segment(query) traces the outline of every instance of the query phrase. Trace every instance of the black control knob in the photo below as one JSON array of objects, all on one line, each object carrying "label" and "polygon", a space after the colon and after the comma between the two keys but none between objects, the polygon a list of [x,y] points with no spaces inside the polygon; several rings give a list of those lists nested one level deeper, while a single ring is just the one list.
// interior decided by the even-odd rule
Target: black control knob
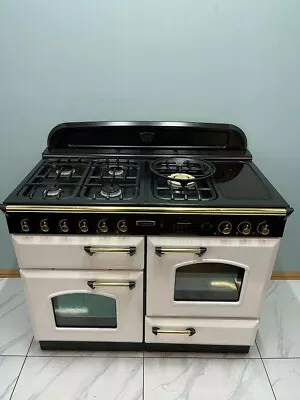
[{"label": "black control knob", "polygon": [[64,220],[60,220],[59,223],[60,230],[65,233],[66,233],[70,230],[69,229],[68,223],[66,219],[62,219]]},{"label": "black control knob", "polygon": [[232,230],[232,226],[231,222],[227,221],[225,221],[221,222],[218,226],[218,231],[221,233],[225,235],[229,235],[230,234]]},{"label": "black control knob", "polygon": [[40,221],[40,226],[41,230],[45,233],[49,232],[49,228],[48,219],[44,219]]},{"label": "black control knob", "polygon": [[251,232],[251,227],[252,229],[251,223],[247,221],[245,221],[241,222],[238,226],[238,232],[245,236],[248,236]]},{"label": "black control knob", "polygon": [[120,220],[117,224],[117,229],[122,233],[126,233],[128,230],[128,228],[125,220]]},{"label": "black control knob", "polygon": [[262,235],[265,236],[269,235],[270,231],[268,224],[265,222],[261,222],[263,223],[258,224],[257,228],[257,232]]},{"label": "black control knob", "polygon": [[100,231],[104,233],[108,232],[109,228],[108,227],[107,222],[106,220],[102,220],[98,222],[98,227]]},{"label": "black control knob", "polygon": [[88,227],[87,220],[85,219],[81,220],[80,220],[78,225],[80,230],[84,233],[88,232],[89,228]]},{"label": "black control knob", "polygon": [[29,226],[28,219],[22,219],[20,223],[21,229],[24,232],[29,232],[30,228]]}]

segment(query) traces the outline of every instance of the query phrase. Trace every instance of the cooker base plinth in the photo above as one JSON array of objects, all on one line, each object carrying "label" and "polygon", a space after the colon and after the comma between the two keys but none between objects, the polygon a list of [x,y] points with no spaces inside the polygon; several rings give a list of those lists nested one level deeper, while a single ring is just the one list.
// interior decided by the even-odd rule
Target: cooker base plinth
[{"label": "cooker base plinth", "polygon": [[249,352],[250,346],[217,345],[173,344],[146,343],[124,342],[95,342],[73,341],[39,341],[41,350],[52,350],[71,351],[69,350],[80,351],[84,350],[87,351],[141,351],[172,352],[195,352],[228,353],[243,353],[245,354]]}]

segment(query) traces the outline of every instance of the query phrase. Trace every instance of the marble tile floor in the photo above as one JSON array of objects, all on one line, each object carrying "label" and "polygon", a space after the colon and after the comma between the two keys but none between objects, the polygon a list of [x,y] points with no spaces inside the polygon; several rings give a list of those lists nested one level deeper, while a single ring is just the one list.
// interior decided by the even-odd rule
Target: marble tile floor
[{"label": "marble tile floor", "polygon": [[287,400],[296,400],[300,398],[300,281],[272,281],[263,308],[256,344],[247,355],[229,354],[194,353],[90,352],[62,352],[40,351],[38,343],[33,339],[21,279],[2,279],[0,283],[0,400],[90,400],[94,399],[109,400],[238,400],[266,400],[270,399]]}]

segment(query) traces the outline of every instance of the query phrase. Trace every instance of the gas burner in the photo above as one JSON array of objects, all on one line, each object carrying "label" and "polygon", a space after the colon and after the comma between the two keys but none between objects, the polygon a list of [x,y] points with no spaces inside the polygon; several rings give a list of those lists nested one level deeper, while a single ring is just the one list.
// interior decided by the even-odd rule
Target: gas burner
[{"label": "gas burner", "polygon": [[195,184],[197,181],[211,177],[215,172],[216,169],[214,165],[207,161],[198,159],[190,158],[171,157],[169,158],[160,158],[153,162],[150,166],[153,173],[158,177],[166,179],[168,183],[172,182],[172,187],[174,182],[174,187],[188,187],[191,183]]},{"label": "gas burner", "polygon": [[[167,177],[171,179],[168,180],[168,184],[172,186],[175,189],[179,189],[183,186],[188,187],[186,188],[191,188],[195,187],[195,177],[192,175],[184,173],[174,173],[170,175]],[[185,185],[184,181],[188,181],[187,182]],[[176,179],[178,180],[173,180]]]},{"label": "gas burner", "polygon": [[109,198],[107,199],[120,196],[122,193],[122,191],[119,185],[113,184],[106,184],[105,186],[104,184],[101,190],[100,193],[103,197]]},{"label": "gas burner", "polygon": [[112,166],[114,167],[110,167],[108,172],[109,174],[110,175],[115,176],[119,176],[124,174],[124,169],[120,166]]},{"label": "gas burner", "polygon": [[75,168],[74,168],[70,166],[66,166],[56,170],[57,177],[58,176],[63,177],[69,177],[73,175],[76,171]]},{"label": "gas burner", "polygon": [[216,199],[216,193],[212,182],[209,178],[215,171],[215,166],[206,161],[189,158],[181,158],[169,157],[171,158],[159,159],[151,164],[151,169],[154,174],[153,179],[153,188],[154,196],[162,200],[177,201],[206,201]]},{"label": "gas burner", "polygon": [[58,196],[59,197],[62,190],[61,188],[55,185],[52,186],[48,187],[44,190],[44,192],[43,193],[45,197],[54,197]]},{"label": "gas burner", "polygon": [[124,201],[131,200],[137,197],[139,193],[139,189],[140,185],[139,181],[140,171],[140,163],[132,159],[122,159],[105,157],[97,160],[97,162],[93,163],[90,169],[81,191],[81,196],[93,200],[104,200],[102,199],[111,200]]}]

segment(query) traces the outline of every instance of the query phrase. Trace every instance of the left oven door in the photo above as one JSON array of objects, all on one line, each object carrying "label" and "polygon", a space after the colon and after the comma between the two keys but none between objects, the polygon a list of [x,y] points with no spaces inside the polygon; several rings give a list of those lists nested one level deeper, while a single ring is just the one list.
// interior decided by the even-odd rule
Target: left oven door
[{"label": "left oven door", "polygon": [[143,338],[143,271],[69,271],[61,270],[43,271],[26,269],[21,271],[21,275],[24,281],[27,300],[30,312],[34,334],[36,340],[70,341],[129,342],[142,342]]}]

